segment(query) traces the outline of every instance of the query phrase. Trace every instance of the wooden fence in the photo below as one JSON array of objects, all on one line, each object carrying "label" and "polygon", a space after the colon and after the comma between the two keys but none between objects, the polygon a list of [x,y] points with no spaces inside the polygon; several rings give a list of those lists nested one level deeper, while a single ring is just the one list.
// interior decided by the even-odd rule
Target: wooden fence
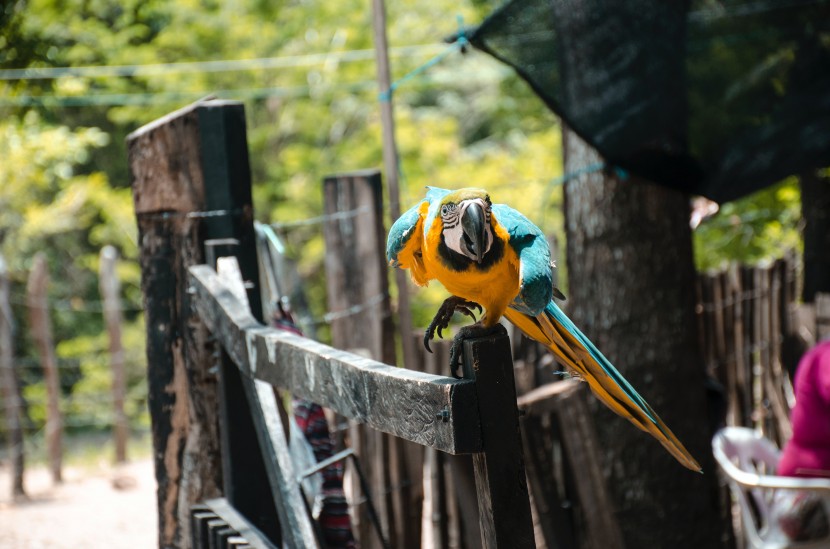
[{"label": "wooden fence", "polygon": [[700,339],[708,374],[718,381],[724,392],[722,421],[726,424],[754,427],[781,444],[791,436],[789,412],[793,402],[791,375],[805,347],[798,336],[796,273],[796,262],[792,256],[764,265],[752,267],[733,265],[719,272],[702,274],[698,278],[698,316]]},{"label": "wooden fence", "polygon": [[[164,547],[208,546],[209,539],[229,545],[312,547],[321,545],[297,483],[297,473],[288,453],[284,411],[274,387],[318,403],[352,420],[419,445],[450,454],[473,454],[481,538],[484,547],[533,547],[534,543],[520,437],[510,347],[506,334],[465,342],[464,380],[398,368],[263,325],[253,233],[250,182],[242,105],[233,102],[205,101],[172,114],[131,134],[128,143],[141,246],[142,288],[145,296],[149,388],[159,508],[159,546]],[[229,254],[237,258],[239,276],[217,272],[204,262]]]},{"label": "wooden fence", "polygon": [[[355,500],[374,501],[384,540],[372,531],[366,504],[355,508],[357,536],[365,546],[436,547],[620,547],[620,535],[596,459],[597,440],[585,409],[586,387],[560,380],[549,354],[524,338],[502,336],[466,343],[464,381],[442,377],[445,348],[438,342],[436,356],[420,356],[424,373],[394,367],[389,293],[382,253],[384,232],[380,177],[373,171],[327,177],[324,186],[330,318],[335,345],[354,354],[263,326],[243,106],[234,102],[205,101],[172,114],[135,132],[128,139],[141,247],[142,285],[146,301],[148,374],[157,472],[160,546],[278,546],[312,547],[320,544],[288,454],[285,415],[277,388],[331,408],[348,424],[352,448],[363,463],[368,481],[354,486]],[[720,273],[699,275],[698,320],[705,363],[725,411],[716,421],[757,427],[779,442],[789,437],[788,413],[792,398],[788,375],[800,353],[794,261],[788,258],[762,267],[732,267]],[[819,331],[830,327],[824,297],[818,297],[814,322]],[[234,256],[239,270],[216,272],[219,257]],[[527,457],[527,478],[535,505],[530,506],[522,447]],[[518,431],[517,392],[522,415],[522,437]],[[577,463],[582,475],[570,474]]]}]

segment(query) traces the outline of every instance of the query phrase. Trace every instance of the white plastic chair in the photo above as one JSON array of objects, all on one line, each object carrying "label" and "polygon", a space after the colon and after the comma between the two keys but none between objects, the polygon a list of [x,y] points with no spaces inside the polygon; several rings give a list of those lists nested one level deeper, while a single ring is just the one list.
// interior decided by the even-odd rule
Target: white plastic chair
[{"label": "white plastic chair", "polygon": [[727,427],[717,432],[712,441],[713,453],[719,465],[726,475],[731,490],[740,505],[744,533],[749,549],[830,549],[830,535],[822,539],[798,542],[790,541],[781,530],[777,521],[773,519],[773,500],[778,490],[809,490],[818,493],[821,497],[826,516],[830,518],[830,480],[797,478],[774,475],[781,452],[774,443],[751,429],[742,427]]}]

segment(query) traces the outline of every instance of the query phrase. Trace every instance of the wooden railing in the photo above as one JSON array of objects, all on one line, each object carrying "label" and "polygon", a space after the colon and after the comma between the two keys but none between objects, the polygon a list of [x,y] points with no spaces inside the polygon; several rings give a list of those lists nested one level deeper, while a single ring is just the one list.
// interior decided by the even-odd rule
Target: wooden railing
[{"label": "wooden railing", "polygon": [[[263,325],[253,228],[253,217],[243,108],[236,102],[202,101],[131,133],[128,141],[141,248],[142,287],[145,297],[149,390],[158,496],[160,547],[259,546],[317,547],[321,544],[299,487],[298,476],[289,454],[285,413],[275,387],[313,401],[367,426],[448,454],[473,454],[482,545],[486,547],[531,547],[535,546],[523,459],[510,348],[506,333],[464,343],[464,380],[401,369]],[[229,255],[237,267],[219,275],[213,266]]]}]

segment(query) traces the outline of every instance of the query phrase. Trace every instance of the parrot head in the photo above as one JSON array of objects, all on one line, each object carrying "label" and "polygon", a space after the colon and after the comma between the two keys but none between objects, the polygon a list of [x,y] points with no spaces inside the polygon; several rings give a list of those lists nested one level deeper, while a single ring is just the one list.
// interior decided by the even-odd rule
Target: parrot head
[{"label": "parrot head", "polygon": [[449,253],[460,255],[477,264],[481,265],[486,255],[494,244],[494,237],[491,222],[491,203],[488,193],[482,189],[470,188],[464,188],[447,194],[440,202],[436,213],[442,224],[442,236]]}]

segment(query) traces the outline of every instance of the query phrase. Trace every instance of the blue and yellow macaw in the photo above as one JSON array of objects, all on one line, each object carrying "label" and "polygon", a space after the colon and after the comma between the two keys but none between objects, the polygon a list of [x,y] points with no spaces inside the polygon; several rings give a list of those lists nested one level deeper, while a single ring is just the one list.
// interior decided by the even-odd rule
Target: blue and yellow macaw
[{"label": "blue and yellow macaw", "polygon": [[588,383],[594,394],[613,411],[656,438],[683,466],[699,472],[700,466],[655,412],[611,363],[559,308],[552,298],[562,296],[554,287],[549,247],[542,231],[519,212],[503,204],[492,204],[488,193],[483,189],[467,188],[452,191],[429,187],[426,198],[403,214],[392,226],[387,241],[387,258],[390,265],[409,269],[414,282],[422,287],[435,278],[452,294],[443,304],[426,331],[424,341],[427,350],[435,332],[447,328],[454,312],[458,311],[475,319],[473,308],[485,312],[475,324],[461,328],[454,338],[450,357],[452,374],[456,375],[463,339],[488,335],[498,328],[498,320],[504,316],[531,338],[544,344],[574,374]]}]

